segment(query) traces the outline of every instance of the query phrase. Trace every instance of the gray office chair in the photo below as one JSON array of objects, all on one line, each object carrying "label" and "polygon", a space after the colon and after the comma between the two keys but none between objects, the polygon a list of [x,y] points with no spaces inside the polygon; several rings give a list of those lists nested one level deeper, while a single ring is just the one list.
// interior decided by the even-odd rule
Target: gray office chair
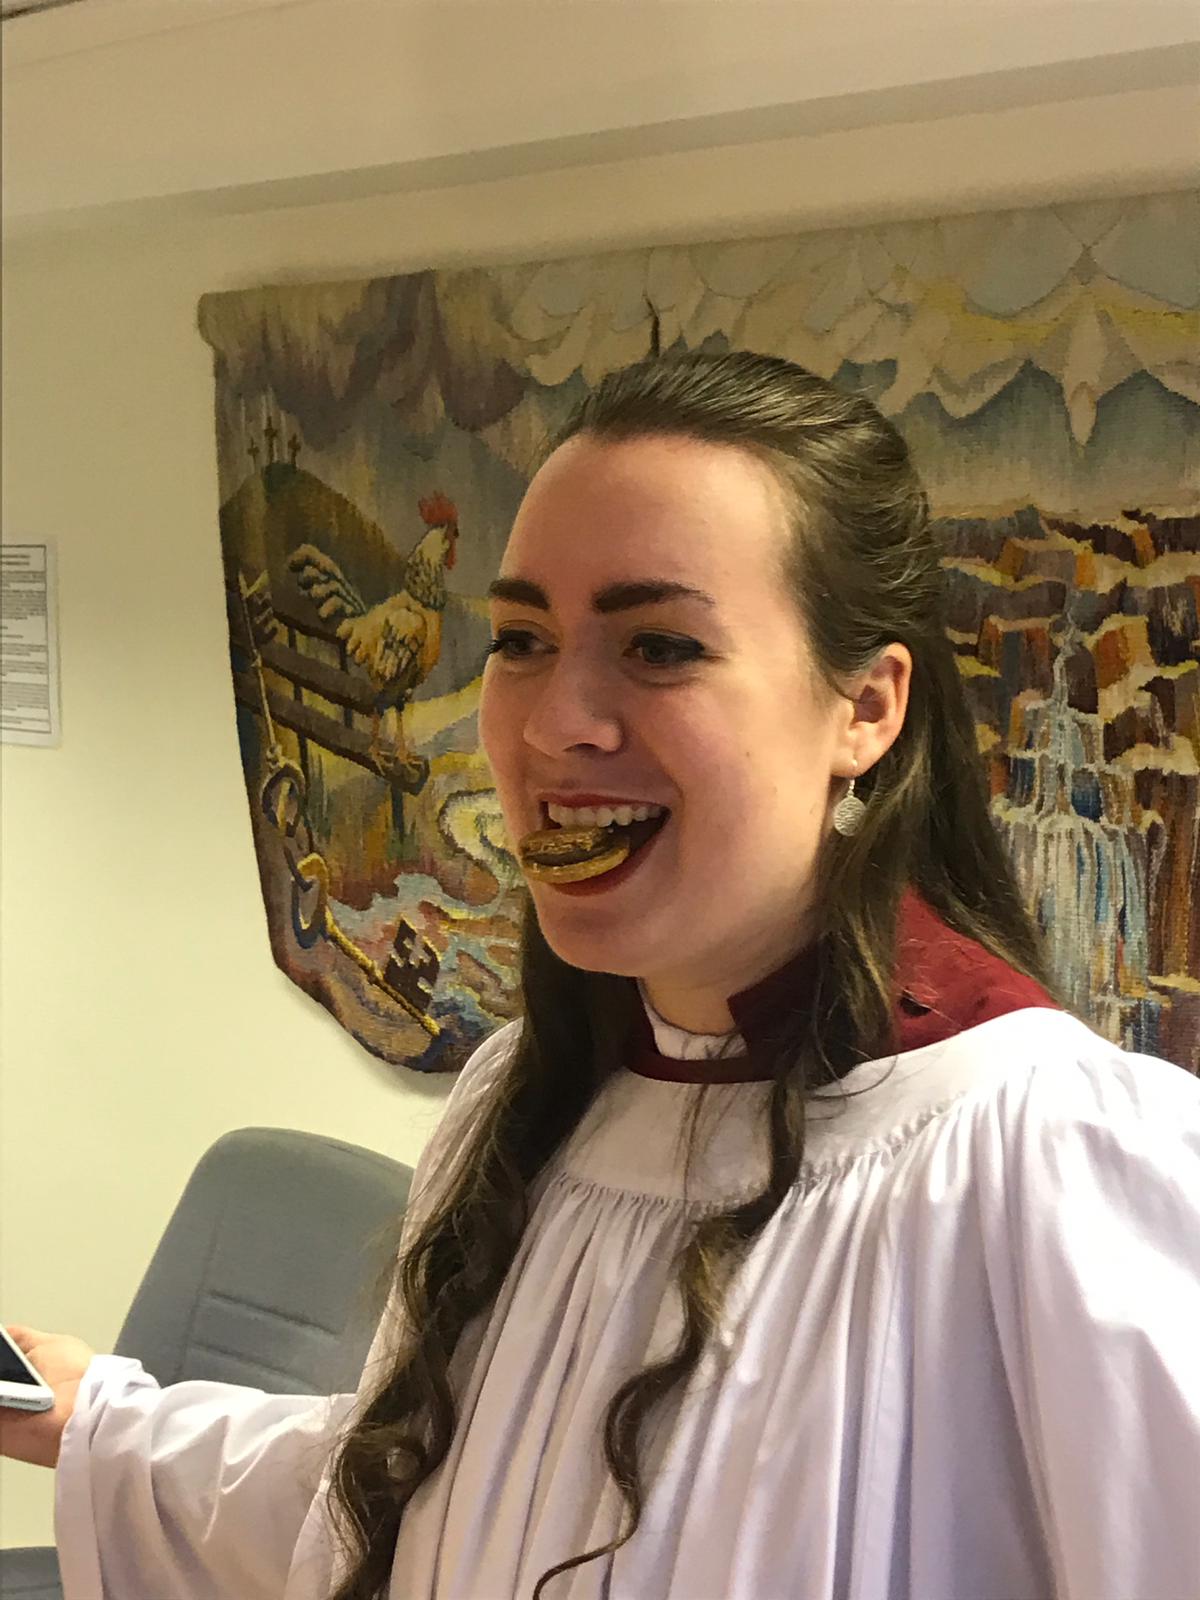
[{"label": "gray office chair", "polygon": [[[411,1169],[374,1152],[324,1137],[289,1130],[245,1129],[224,1135],[202,1156],[163,1234],[116,1341],[115,1354],[136,1357],[164,1386],[189,1379],[222,1380],[279,1393],[343,1393],[355,1390],[373,1331],[372,1309],[364,1292],[394,1250],[412,1176]],[[50,1546],[0,1549],[0,1600],[62,1600],[56,1553]]]}]

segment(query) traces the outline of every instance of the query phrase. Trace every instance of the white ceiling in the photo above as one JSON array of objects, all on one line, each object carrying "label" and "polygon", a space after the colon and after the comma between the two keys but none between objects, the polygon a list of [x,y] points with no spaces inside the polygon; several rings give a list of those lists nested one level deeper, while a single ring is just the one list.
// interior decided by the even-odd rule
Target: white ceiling
[{"label": "white ceiling", "polygon": [[[13,19],[4,27],[4,202],[10,226],[189,202],[236,210],[445,184],[635,155],[1151,90],[1170,92],[1195,114],[1186,90],[1200,79],[1200,6],[1190,0],[513,0],[83,0]],[[1178,137],[1200,149],[1195,120]]]}]

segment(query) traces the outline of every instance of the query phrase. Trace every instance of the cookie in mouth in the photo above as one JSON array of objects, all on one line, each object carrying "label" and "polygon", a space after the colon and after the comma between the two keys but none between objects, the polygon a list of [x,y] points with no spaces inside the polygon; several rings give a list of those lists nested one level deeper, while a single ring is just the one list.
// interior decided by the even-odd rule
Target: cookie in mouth
[{"label": "cookie in mouth", "polygon": [[535,831],[520,841],[518,855],[526,876],[532,880],[551,883],[575,883],[603,875],[623,863],[661,829],[670,813],[664,811],[657,816],[623,825],[552,826]]}]

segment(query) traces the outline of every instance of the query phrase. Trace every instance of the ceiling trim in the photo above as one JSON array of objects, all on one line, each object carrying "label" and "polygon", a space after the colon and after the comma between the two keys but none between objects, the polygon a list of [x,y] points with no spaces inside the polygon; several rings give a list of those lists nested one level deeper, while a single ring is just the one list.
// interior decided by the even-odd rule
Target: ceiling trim
[{"label": "ceiling trim", "polygon": [[0,0],[0,20],[8,21],[62,7],[81,3],[81,0]]},{"label": "ceiling trim", "polygon": [[[1200,179],[1200,155],[1189,133],[1200,113],[1200,87],[1190,85],[1042,104],[980,110],[959,118],[954,140],[946,139],[943,121],[916,118],[801,137],[773,137],[714,146],[709,140],[621,151],[622,133],[600,140],[566,139],[407,164],[83,207],[39,217],[9,217],[5,226],[5,247],[87,229],[123,230],[140,239],[154,226],[199,225],[241,216],[249,223],[270,212],[302,222],[309,208],[373,200],[383,208],[407,195],[453,196],[454,207],[489,202],[521,209],[521,185],[564,170],[577,172],[579,184],[611,197],[630,186],[668,196],[695,184],[699,161],[717,186],[732,182],[745,210],[730,218],[729,231],[739,235],[851,225],[867,220],[933,215],[1195,188]],[[656,239],[707,237],[683,203],[684,223],[669,218],[679,207],[664,200]],[[1046,155],[1035,171],[1013,151],[1015,134],[1038,143]],[[779,186],[780,160],[796,170],[795,186]],[[487,190],[511,186],[511,200],[482,201]],[[777,175],[765,186],[758,180],[765,170]],[[819,172],[815,188],[805,177]]]},{"label": "ceiling trim", "polygon": [[[174,9],[166,12],[160,0],[0,0],[4,8],[4,20],[21,16],[23,27],[4,32],[4,70],[6,76],[22,69],[155,36],[190,30],[252,13],[308,4],[313,0],[189,0],[179,0]],[[23,7],[34,7],[27,16],[19,9]]]}]

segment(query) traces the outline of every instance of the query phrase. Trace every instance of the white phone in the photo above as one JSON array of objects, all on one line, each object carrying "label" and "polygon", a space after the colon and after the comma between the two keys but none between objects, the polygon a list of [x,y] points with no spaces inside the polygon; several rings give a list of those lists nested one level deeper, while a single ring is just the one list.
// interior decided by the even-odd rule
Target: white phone
[{"label": "white phone", "polygon": [[53,1392],[6,1332],[0,1325],[0,1405],[30,1411],[39,1412],[51,1409],[54,1404]]}]

